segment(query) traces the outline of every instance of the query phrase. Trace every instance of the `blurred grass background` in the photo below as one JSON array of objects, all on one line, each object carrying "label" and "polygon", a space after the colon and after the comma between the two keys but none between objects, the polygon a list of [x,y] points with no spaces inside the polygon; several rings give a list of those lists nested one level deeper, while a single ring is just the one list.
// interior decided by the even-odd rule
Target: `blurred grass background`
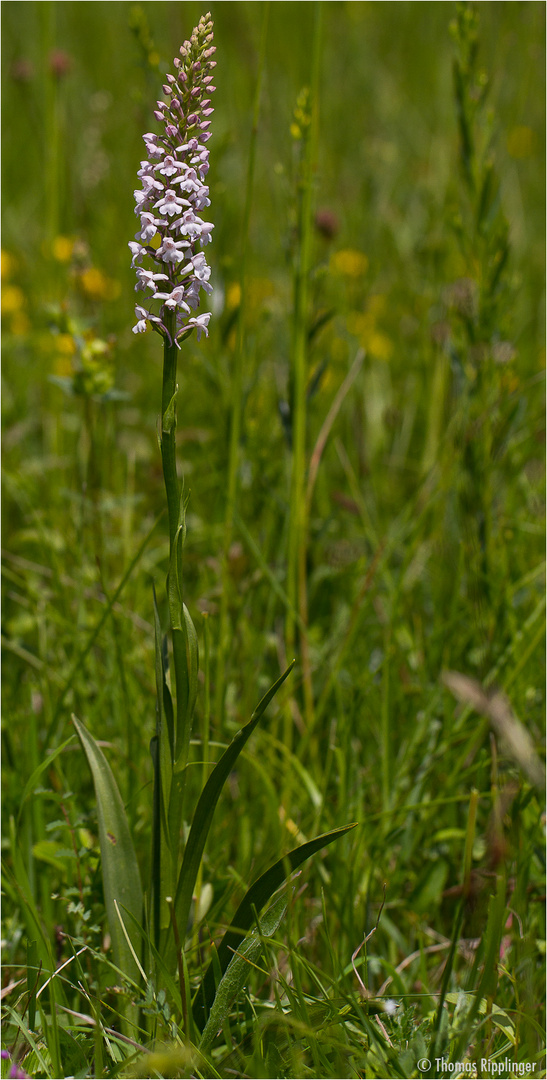
[{"label": "blurred grass background", "polygon": [[[472,860],[479,884],[466,910],[465,937],[481,936],[490,875],[504,863],[525,936],[514,935],[510,972],[527,972],[517,1004],[510,974],[503,989],[530,1041],[540,982],[541,806],[510,754],[493,745],[487,724],[457,710],[439,675],[451,668],[502,687],[539,747],[544,697],[542,635],[545,93],[543,3],[480,3],[480,65],[492,80],[481,124],[489,125],[511,253],[491,344],[498,347],[490,398],[496,431],[489,471],[493,539],[486,622],[480,620],[462,561],[465,525],[458,508],[467,415],[465,320],[475,265],[462,254],[453,226],[462,198],[452,72],[451,3],[324,3],[310,306],[308,460],[329,408],[360,347],[367,355],[325,446],[311,507],[307,567],[310,651],[317,725],[307,736],[298,674],[283,707],[295,729],[292,749],[283,751],[280,722],[264,730],[231,787],[204,872],[220,897],[300,837],[357,819],[364,824],[310,871],[293,940],[320,923],[322,885],[344,978],[353,985],[350,956],[375,920],[386,879],[389,895],[368,963],[369,986],[377,992],[391,973],[393,991],[419,1001],[440,984],[440,961],[419,959],[430,932],[450,937],[464,850],[471,788],[481,792]],[[204,10],[196,3],[4,3],[2,9],[3,204],[4,659],[4,816],[18,815],[22,788],[44,753],[47,735],[68,737],[71,709],[110,745],[146,863],[148,744],[155,721],[151,582],[166,572],[166,521],[157,526],[113,613],[84,660],[79,654],[164,504],[156,428],[159,409],[161,350],[156,336],[133,337],[134,278],[127,246],[136,229],[132,195],[156,96],[177,50]],[[201,635],[201,611],[209,618],[214,673],[221,588],[227,588],[230,645],[226,656],[225,720],[212,716],[212,738],[236,730],[284,663],[285,567],[290,455],[283,419],[289,390],[298,170],[295,106],[309,81],[314,4],[281,2],[270,5],[243,317],[243,414],[236,519],[226,575],[222,568],[232,381],[235,359],[243,205],[263,4],[211,3],[218,59],[210,164],[213,312],[209,340],[184,344],[179,371],[179,443],[189,497],[185,595]],[[61,898],[75,875],[60,800],[70,820],[93,830],[89,783],[76,753],[67,752],[20,819],[19,841],[45,922],[76,932]],[[9,962],[20,964],[23,912],[13,909],[6,933]],[[310,948],[317,965],[331,972],[332,956],[320,927]],[[87,392],[70,396],[57,380],[70,379],[83,356]],[[395,967],[417,949],[417,959],[394,978]]]}]

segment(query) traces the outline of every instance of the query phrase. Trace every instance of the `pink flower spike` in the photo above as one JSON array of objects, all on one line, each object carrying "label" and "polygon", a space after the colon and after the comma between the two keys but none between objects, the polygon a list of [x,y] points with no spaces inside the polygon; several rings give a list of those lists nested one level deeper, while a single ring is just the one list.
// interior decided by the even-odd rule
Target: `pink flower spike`
[{"label": "pink flower spike", "polygon": [[[210,58],[214,52],[211,18],[203,16],[188,40],[184,42],[174,63],[174,74],[167,73],[163,85],[164,100],[157,100],[154,115],[161,125],[161,133],[148,132],[143,136],[148,160],[140,162],[139,175],[143,189],[135,191],[135,210],[140,220],[139,230],[130,246],[137,275],[136,291],[151,292],[150,303],[161,305],[158,315],[138,304],[133,332],[142,333],[151,327],[171,343],[196,328],[198,338],[207,333],[210,313],[198,315],[201,291],[212,292],[211,272],[202,250],[212,239],[213,223],[202,220],[199,212],[210,205],[209,190],[205,182],[209,166],[208,141],[210,137],[212,78],[209,72],[214,63]],[[166,325],[168,311],[175,313],[177,332],[171,335]],[[191,312],[197,313],[185,324],[185,320]]]}]

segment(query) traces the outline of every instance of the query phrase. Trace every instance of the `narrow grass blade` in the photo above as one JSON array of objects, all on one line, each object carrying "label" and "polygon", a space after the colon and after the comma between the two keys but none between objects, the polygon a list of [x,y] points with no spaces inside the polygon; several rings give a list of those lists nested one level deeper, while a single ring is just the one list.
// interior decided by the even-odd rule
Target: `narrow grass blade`
[{"label": "narrow grass blade", "polygon": [[175,903],[175,912],[178,926],[183,930],[187,926],[193,892],[205,844],[216,806],[225,782],[233,768],[239,755],[261,719],[267,707],[288,676],[294,665],[294,661],[266,693],[256,708],[248,724],[237,733],[211,774],[203,789],[194,814],[178,882]]},{"label": "narrow grass blade", "polygon": [[29,778],[22,793],[20,800],[17,822],[19,824],[21,813],[25,802],[36,786],[39,778],[44,771],[48,769],[57,756],[65,749],[74,738],[72,734],[68,739],[63,742],[36,767]]},{"label": "narrow grass blade", "polygon": [[111,936],[115,964],[135,982],[139,982],[140,974],[122,928],[116,909],[115,901],[133,915],[137,921],[141,921],[143,900],[140,874],[123,803],[111,769],[100,748],[82,723],[73,715],[72,720],[88,762],[92,775],[96,795],[103,880],[105,901]]},{"label": "narrow grass blade", "polygon": [[166,651],[163,646],[159,614],[154,589],[155,663],[156,687],[156,733],[150,744],[154,773],[152,839],[152,873],[151,877],[153,937],[158,947],[161,929],[169,927],[169,913],[163,898],[173,892],[172,864],[167,816],[171,792],[174,755],[174,724],[172,704],[166,678]]},{"label": "narrow grass blade", "polygon": [[255,963],[260,953],[263,938],[272,936],[279,926],[285,914],[287,906],[287,898],[284,894],[273,904],[260,921],[260,933],[255,929],[237,952],[233,954],[226,970],[218,986],[212,1006],[198,1048],[203,1052],[209,1047],[223,1023],[235,999],[249,976],[249,965]]},{"label": "narrow grass blade", "polygon": [[[238,908],[231,923],[218,948],[218,960],[222,974],[226,971],[234,951],[238,947],[254,920],[254,911],[259,911],[288,876],[304,861],[319,850],[333,842],[355,827],[356,822],[321,835],[295,849],[270,867],[249,889]],[[194,1018],[199,1027],[206,1021],[215,996],[215,976],[213,965],[210,963],[194,1002]]]},{"label": "narrow grass blade", "polygon": [[38,949],[36,940],[32,940],[27,943],[27,979],[28,1005],[28,1016],[30,1029],[34,1030],[35,1025],[36,1005],[36,995],[40,971],[38,965]]},{"label": "narrow grass blade", "polygon": [[486,926],[482,941],[484,945],[484,955],[481,978],[474,995],[473,1003],[467,1016],[464,1029],[452,1044],[450,1057],[451,1061],[460,1060],[470,1042],[475,1040],[473,1026],[477,1020],[484,998],[488,1003],[488,1011],[490,1011],[496,994],[501,941],[507,916],[506,899],[507,884],[505,875],[499,873],[495,895],[490,896]]},{"label": "narrow grass blade", "polygon": [[56,735],[65,698],[96,640],[102,628],[110,616],[113,608],[118,600],[134,570],[141,558],[155,530],[160,519],[158,518],[143,540],[121,581],[114,593],[107,603],[104,612],[91,633],[84,647],[80,650],[59,697],[55,711],[47,732],[44,747],[44,752]]},{"label": "narrow grass blade", "polygon": [[8,865],[3,865],[2,870],[4,888],[16,904],[18,898],[21,905],[21,912],[26,925],[28,938],[37,941],[38,955],[45,973],[53,972],[55,968],[50,941],[40,912],[34,900],[31,885],[23,857],[14,819],[10,817],[9,826],[10,851],[13,862],[13,867],[11,871]]}]

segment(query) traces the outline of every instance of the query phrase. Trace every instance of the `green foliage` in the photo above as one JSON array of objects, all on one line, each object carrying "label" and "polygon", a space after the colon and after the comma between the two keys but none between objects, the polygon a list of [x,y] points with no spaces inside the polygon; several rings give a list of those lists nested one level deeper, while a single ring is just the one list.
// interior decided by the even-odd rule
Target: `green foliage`
[{"label": "green foliage", "polygon": [[[185,340],[161,392],[159,337],[131,334],[134,279],[126,245],[136,231],[132,197],[144,133],[172,57],[204,10],[194,4],[8,3],[3,4],[4,203],[2,268],[4,477],[3,598],[3,1043],[12,1061],[32,1076],[418,1077],[421,1057],[449,1061],[508,1060],[544,1076],[545,874],[542,785],[544,590],[544,4],[213,4],[218,67],[210,172],[214,301],[208,341]],[[125,869],[109,859],[108,832],[124,837]],[[145,979],[141,978],[112,903],[115,898]],[[267,723],[252,709],[278,691]],[[119,884],[132,891],[134,905],[119,898]],[[166,516],[162,463],[170,475]],[[84,746],[70,733],[73,712]]]}]

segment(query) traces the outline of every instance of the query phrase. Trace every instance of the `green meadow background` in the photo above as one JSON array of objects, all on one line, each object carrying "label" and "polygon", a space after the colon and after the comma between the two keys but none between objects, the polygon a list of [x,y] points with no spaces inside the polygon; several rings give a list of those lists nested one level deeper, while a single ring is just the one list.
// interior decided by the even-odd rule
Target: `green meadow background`
[{"label": "green meadow background", "polygon": [[[199,635],[202,666],[190,783],[201,789],[205,719],[210,720],[210,760],[248,719],[257,701],[295,655],[296,667],[228,782],[205,853],[201,885],[210,901],[202,926],[203,948],[235,910],[248,883],[295,844],[353,821],[359,826],[304,866],[287,916],[231,1010],[211,1055],[215,1071],[163,1062],[152,1075],[328,1076],[419,1076],[416,1061],[430,1049],[532,1062],[543,1076],[544,824],[540,764],[544,701],[544,308],[545,6],[537,2],[480,3],[474,116],[477,176],[492,175],[488,197],[465,183],[454,86],[456,3],[323,2],[308,220],[304,158],[317,10],[316,3],[213,2],[216,60],[208,219],[214,221],[210,337],[184,342],[179,359],[178,463],[188,494],[184,595]],[[99,960],[107,948],[93,786],[75,739],[28,783],[50,753],[72,734],[71,713],[84,721],[108,757],[123,795],[145,881],[149,863],[155,694],[153,584],[162,604],[169,541],[157,430],[161,393],[161,344],[156,334],[132,335],[135,278],[127,245],[137,231],[133,194],[155,103],[178,48],[207,9],[193,2],[3,2],[2,7],[3,633],[3,988],[8,987],[5,1044],[30,1075],[56,1076],[47,1011],[35,1015],[33,1045],[16,1019],[26,1014],[29,910],[36,911],[59,964],[87,943],[90,965],[67,967],[64,1005],[80,1015],[102,994],[105,1026],[116,1027],[115,1005]],[[60,1010],[62,1075],[123,1075],[136,1048],[100,1049],[89,1025]],[[306,228],[309,234],[304,310],[294,305]],[[295,339],[303,343],[306,393],[295,399]],[[174,1039],[168,1003],[156,1018],[158,1039]],[[250,147],[256,156],[246,245],[245,215]],[[399,1005],[377,1021],[366,992]],[[306,428],[303,458],[294,450],[295,408]],[[352,966],[352,956],[378,920],[385,884],[385,902],[375,934]],[[442,679],[445,671],[464,675],[458,698]],[[258,77],[263,85],[254,137],[253,114]],[[197,921],[190,971],[199,971]]]}]

